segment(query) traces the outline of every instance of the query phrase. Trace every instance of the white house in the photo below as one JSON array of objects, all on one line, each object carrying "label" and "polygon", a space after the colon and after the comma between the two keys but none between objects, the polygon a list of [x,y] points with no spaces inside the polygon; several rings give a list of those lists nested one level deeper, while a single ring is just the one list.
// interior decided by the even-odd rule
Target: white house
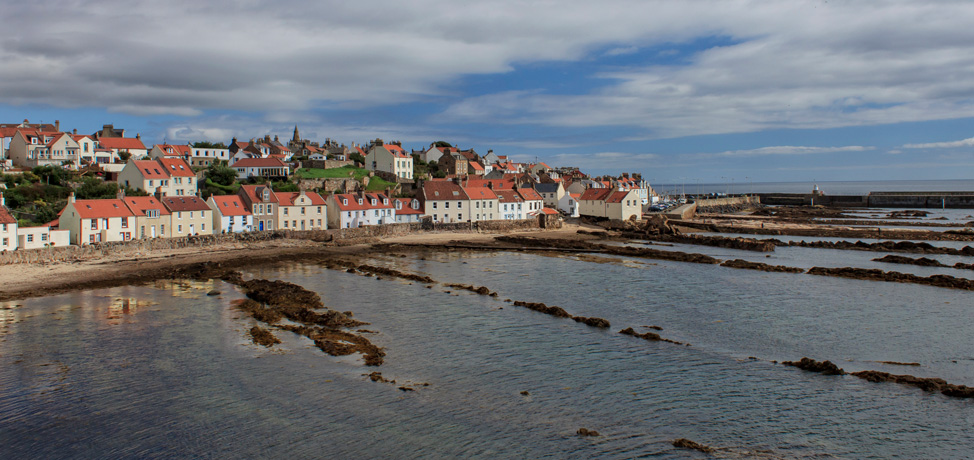
[{"label": "white house", "polygon": [[1,192],[0,195],[0,251],[16,250],[18,246],[18,222],[7,209],[5,206],[5,201]]},{"label": "white house", "polygon": [[395,219],[396,223],[411,223],[420,222],[424,213],[420,201],[415,198],[395,198]]},{"label": "white house", "polygon": [[559,200],[558,209],[566,213],[568,217],[579,217],[579,200],[582,194],[578,193],[572,193],[568,192]]},{"label": "white house", "polygon": [[57,230],[45,225],[46,226],[24,227],[17,228],[18,249],[34,249],[52,246],[66,246],[70,245],[70,232],[67,230]]},{"label": "white house", "polygon": [[279,158],[271,157],[266,158],[245,158],[238,160],[229,166],[237,172],[237,178],[241,180],[251,177],[285,177],[290,175],[290,167]]},{"label": "white house", "polygon": [[355,194],[337,194],[329,196],[327,203],[328,217],[328,228],[355,228],[363,226],[395,223],[395,206],[386,194],[360,192]]},{"label": "white house", "polygon": [[237,195],[213,195],[208,198],[207,204],[213,211],[213,232],[217,234],[224,233],[237,233],[251,231],[253,230],[253,215],[248,208],[241,197]]},{"label": "white house", "polygon": [[376,140],[376,142],[369,150],[365,157],[366,163],[366,168],[373,171],[383,171],[393,174],[398,178],[409,180],[413,179],[413,161],[412,156],[403,150],[401,146],[394,144],[385,144],[380,140]]}]

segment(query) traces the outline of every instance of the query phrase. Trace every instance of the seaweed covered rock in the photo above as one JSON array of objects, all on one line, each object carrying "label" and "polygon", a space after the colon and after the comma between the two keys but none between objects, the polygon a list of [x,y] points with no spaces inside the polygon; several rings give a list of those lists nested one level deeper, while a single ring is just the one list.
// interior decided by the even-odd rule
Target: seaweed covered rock
[{"label": "seaweed covered rock", "polygon": [[819,362],[803,356],[800,361],[786,361],[782,362],[783,365],[792,366],[806,371],[820,373],[827,375],[844,375],[845,371],[830,361],[826,360],[826,361]]}]

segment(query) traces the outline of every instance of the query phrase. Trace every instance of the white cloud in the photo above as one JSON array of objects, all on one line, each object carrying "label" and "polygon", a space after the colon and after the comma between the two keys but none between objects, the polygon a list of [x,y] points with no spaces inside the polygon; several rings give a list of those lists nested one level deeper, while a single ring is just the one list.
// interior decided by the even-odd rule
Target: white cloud
[{"label": "white cloud", "polygon": [[[279,1],[101,0],[78,2],[38,0],[6,4],[0,36],[0,88],[4,103],[49,105],[59,107],[100,107],[142,115],[193,115],[211,109],[260,114],[303,114],[319,108],[387,106],[423,98],[454,102],[443,114],[459,122],[536,124],[570,127],[634,126],[651,138],[795,128],[824,128],[967,117],[974,112],[974,5],[964,1],[927,1],[853,2],[713,0],[693,2],[628,0],[537,2],[490,0],[465,4],[444,0],[338,2]],[[730,38],[733,43],[692,54],[679,66],[644,65],[607,69],[597,75],[609,85],[587,94],[552,95],[543,91],[506,91],[464,99],[454,84],[465,75],[506,73],[519,64],[553,60],[582,61],[610,46],[609,55],[625,56],[639,49],[677,44],[714,36]]]},{"label": "white cloud", "polygon": [[974,138],[969,138],[957,141],[945,142],[914,144],[907,144],[903,146],[903,148],[910,149],[932,149],[947,148],[970,147],[974,147]]},{"label": "white cloud", "polygon": [[699,159],[767,156],[798,155],[821,154],[851,152],[863,152],[875,150],[875,147],[867,146],[816,147],[814,146],[771,146],[754,149],[726,151],[715,153],[705,153],[687,154],[681,155],[681,157]]}]

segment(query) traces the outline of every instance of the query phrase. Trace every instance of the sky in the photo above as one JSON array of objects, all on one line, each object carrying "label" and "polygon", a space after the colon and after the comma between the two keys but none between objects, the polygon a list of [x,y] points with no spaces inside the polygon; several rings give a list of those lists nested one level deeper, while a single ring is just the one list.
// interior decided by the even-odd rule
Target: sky
[{"label": "sky", "polygon": [[296,125],[304,139],[362,143],[377,138],[401,141],[406,149],[421,149],[440,139],[485,154],[488,150],[521,161],[543,161],[552,166],[576,166],[593,175],[635,172],[654,183],[974,179],[974,3],[967,1],[661,1],[641,0],[457,1],[137,0],[115,1],[35,0],[5,5],[0,40],[0,122],[61,122],[62,129],[92,133],[109,123],[148,143],[244,140],[267,135],[290,139]]}]

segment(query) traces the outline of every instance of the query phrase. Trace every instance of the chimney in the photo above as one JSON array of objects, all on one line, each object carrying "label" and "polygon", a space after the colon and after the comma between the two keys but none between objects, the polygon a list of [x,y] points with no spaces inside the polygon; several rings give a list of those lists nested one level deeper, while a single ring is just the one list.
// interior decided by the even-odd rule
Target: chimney
[{"label": "chimney", "polygon": [[5,200],[1,191],[0,193],[0,207],[4,207],[5,205]]},{"label": "chimney", "polygon": [[377,146],[383,146],[384,144],[383,140],[378,138],[377,138],[374,143]]},{"label": "chimney", "polygon": [[140,133],[137,133],[136,135],[136,139],[141,140],[141,136]]},{"label": "chimney", "polygon": [[365,199],[365,190],[362,188],[361,187],[358,191],[359,198]]},{"label": "chimney", "polygon": [[118,191],[116,195],[116,198],[120,200],[124,200],[125,196],[124,186],[120,186]]},{"label": "chimney", "polygon": [[68,203],[75,203],[76,201],[75,193],[72,191],[69,196],[68,199]]},{"label": "chimney", "polygon": [[277,142],[279,141],[279,138],[276,134],[274,137],[274,141]]},{"label": "chimney", "polygon": [[73,134],[76,135],[77,135],[77,128],[73,129]]},{"label": "chimney", "polygon": [[59,120],[55,120],[55,125],[54,123],[55,130],[56,132],[60,132],[60,125]]}]

